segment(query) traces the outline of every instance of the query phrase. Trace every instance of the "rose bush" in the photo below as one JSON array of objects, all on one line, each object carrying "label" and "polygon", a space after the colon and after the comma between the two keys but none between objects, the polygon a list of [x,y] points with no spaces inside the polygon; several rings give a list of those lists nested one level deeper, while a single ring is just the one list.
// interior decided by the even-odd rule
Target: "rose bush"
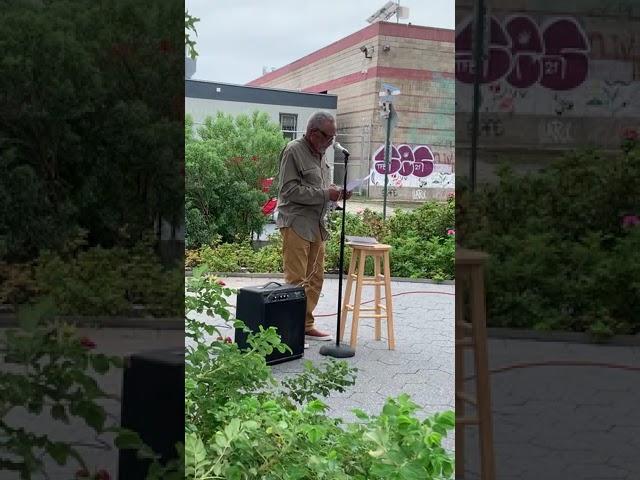
[{"label": "rose bush", "polygon": [[453,479],[453,455],[441,446],[442,439],[454,426],[454,414],[450,411],[435,414],[423,420],[417,419],[418,406],[406,395],[388,399],[380,415],[371,415],[359,410],[354,411],[359,421],[350,425],[327,415],[327,406],[321,399],[333,391],[343,391],[355,382],[355,371],[344,362],[331,361],[319,368],[307,361],[304,373],[282,381],[275,380],[263,357],[276,349],[282,352],[285,348],[273,327],[248,336],[250,348],[241,351],[236,344],[224,340],[219,328],[201,320],[200,314],[215,315],[239,328],[245,328],[243,323],[231,317],[226,297],[234,292],[220,284],[202,268],[197,268],[188,284],[186,327],[188,340],[186,356],[185,399],[185,475],[189,480],[222,479],[362,479]]}]

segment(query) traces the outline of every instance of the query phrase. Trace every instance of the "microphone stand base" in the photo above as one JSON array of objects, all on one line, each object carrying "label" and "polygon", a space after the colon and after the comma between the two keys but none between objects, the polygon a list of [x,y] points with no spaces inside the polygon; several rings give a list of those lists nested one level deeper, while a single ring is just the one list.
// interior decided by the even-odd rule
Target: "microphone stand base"
[{"label": "microphone stand base", "polygon": [[338,345],[334,344],[330,345],[325,345],[320,348],[319,352],[321,355],[334,357],[335,358],[347,358],[355,356],[355,350],[349,346],[344,344]]}]

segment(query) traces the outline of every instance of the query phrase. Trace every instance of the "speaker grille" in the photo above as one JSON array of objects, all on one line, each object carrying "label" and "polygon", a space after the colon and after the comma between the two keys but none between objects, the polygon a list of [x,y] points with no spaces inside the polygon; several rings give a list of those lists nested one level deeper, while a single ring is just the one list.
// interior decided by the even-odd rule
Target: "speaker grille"
[{"label": "speaker grille", "polygon": [[[274,327],[281,338],[282,342],[290,347],[292,351],[282,353],[275,351],[266,357],[267,364],[271,365],[299,358],[304,355],[304,336],[306,305],[306,298],[303,287],[297,287],[292,285],[268,284],[264,286],[242,288],[238,290],[236,315],[238,319],[243,321],[253,332],[257,332],[260,325],[265,329]],[[235,333],[235,340],[240,348],[247,348],[247,334],[237,329]]]}]

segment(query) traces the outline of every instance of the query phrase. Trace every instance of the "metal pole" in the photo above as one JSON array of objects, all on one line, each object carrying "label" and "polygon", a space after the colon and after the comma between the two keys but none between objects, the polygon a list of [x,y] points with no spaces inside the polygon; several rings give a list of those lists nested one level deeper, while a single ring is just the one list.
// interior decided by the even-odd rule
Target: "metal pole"
[{"label": "metal pole", "polygon": [[383,196],[383,221],[386,220],[387,192],[388,184],[388,175],[390,159],[390,137],[391,115],[391,109],[387,118],[386,134],[385,149],[385,176]]},{"label": "metal pole", "polygon": [[476,186],[477,156],[479,126],[480,88],[484,58],[483,57],[484,31],[484,0],[476,0],[476,13],[474,33],[474,72],[473,95],[472,125],[471,140],[470,182],[470,188],[473,193]]},{"label": "metal pole", "polygon": [[349,153],[343,151],[344,159],[343,193],[342,204],[342,219],[340,243],[339,264],[337,319],[335,345],[327,345],[320,348],[319,353],[325,356],[331,356],[337,358],[347,358],[355,356],[355,350],[351,347],[340,343],[341,320],[342,298],[342,290],[344,263],[345,235],[346,215],[346,200],[348,167]]},{"label": "metal pole", "polygon": [[342,284],[344,265],[345,232],[346,217],[346,202],[347,180],[347,166],[349,157],[349,153],[344,153],[344,167],[345,169],[343,183],[343,192],[342,219],[340,243],[339,260],[338,295],[337,322],[336,343],[336,347],[340,346],[341,313],[342,303]]}]

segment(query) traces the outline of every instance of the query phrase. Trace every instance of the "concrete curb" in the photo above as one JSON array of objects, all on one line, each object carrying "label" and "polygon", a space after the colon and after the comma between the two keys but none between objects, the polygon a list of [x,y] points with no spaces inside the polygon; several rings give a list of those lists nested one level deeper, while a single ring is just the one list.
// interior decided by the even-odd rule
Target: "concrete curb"
[{"label": "concrete curb", "polygon": [[[80,328],[123,328],[136,329],[159,330],[177,330],[184,331],[184,319],[172,318],[150,318],[95,316],[60,316],[55,319],[70,323]],[[18,326],[18,321],[16,315],[12,314],[0,314],[0,328],[12,328]]]},{"label": "concrete curb", "polygon": [[[282,278],[282,273],[260,273],[238,272],[210,272],[214,275],[223,278],[235,277],[242,278]],[[440,285],[455,285],[455,280],[448,280],[438,281],[429,279],[398,277],[391,277],[391,280],[395,282],[422,283]],[[325,273],[324,277],[327,279],[337,279],[340,275],[331,273]],[[185,276],[189,278],[192,274],[191,270],[185,270]]]},{"label": "concrete curb", "polygon": [[492,339],[518,340],[571,343],[610,346],[640,346],[640,335],[617,335],[601,341],[595,341],[593,336],[587,333],[581,332],[559,331],[539,331],[527,329],[519,329],[492,327],[487,327],[487,336]]}]

